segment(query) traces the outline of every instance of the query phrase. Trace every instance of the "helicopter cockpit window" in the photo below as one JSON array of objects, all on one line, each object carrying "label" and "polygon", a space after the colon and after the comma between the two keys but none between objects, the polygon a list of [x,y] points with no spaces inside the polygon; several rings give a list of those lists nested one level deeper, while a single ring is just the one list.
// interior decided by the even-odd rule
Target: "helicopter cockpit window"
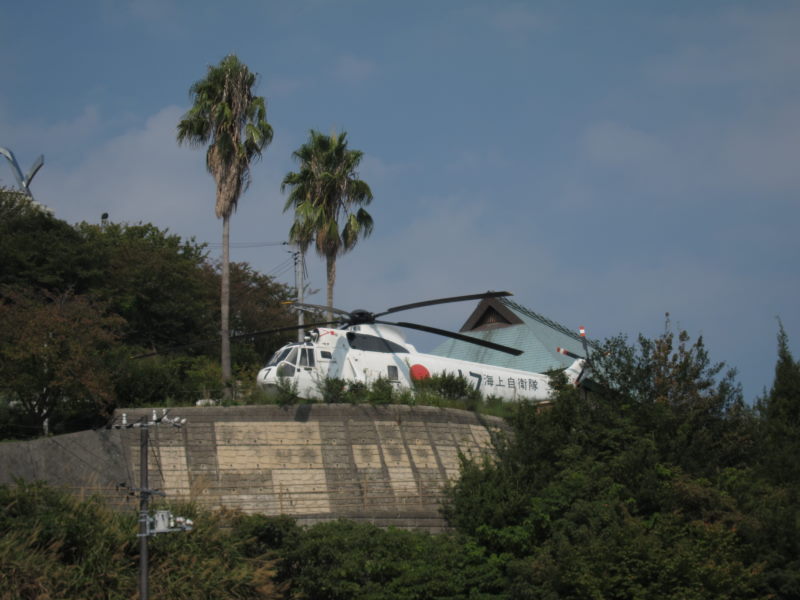
[{"label": "helicopter cockpit window", "polygon": [[292,346],[279,356],[276,362],[280,363],[276,372],[278,377],[293,377],[295,373],[295,366],[298,356],[298,350],[297,346]]},{"label": "helicopter cockpit window", "polygon": [[399,381],[399,376],[398,367],[393,365],[387,365],[387,377],[389,381]]},{"label": "helicopter cockpit window", "polygon": [[280,362],[285,359],[293,347],[289,346],[281,349],[276,352],[271,358],[266,366],[268,367],[277,365]]},{"label": "helicopter cockpit window", "polygon": [[352,332],[348,332],[347,337],[349,344],[352,349],[358,350],[387,353],[408,353],[407,349],[399,344],[380,337]]},{"label": "helicopter cockpit window", "polygon": [[303,348],[300,353],[299,367],[314,367],[315,363],[314,359],[313,348]]}]

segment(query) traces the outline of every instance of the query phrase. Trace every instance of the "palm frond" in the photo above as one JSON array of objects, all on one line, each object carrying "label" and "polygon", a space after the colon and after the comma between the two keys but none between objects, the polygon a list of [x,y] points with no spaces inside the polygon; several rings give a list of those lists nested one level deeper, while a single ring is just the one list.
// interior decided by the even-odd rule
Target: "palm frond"
[{"label": "palm frond", "polygon": [[263,98],[254,96],[252,90],[257,77],[234,55],[228,55],[218,65],[209,67],[205,78],[194,83],[190,88],[193,105],[177,125],[177,142],[195,146],[209,144],[206,159],[206,167],[216,180],[217,194],[215,212],[218,217],[229,216],[236,208],[240,194],[248,187],[250,180],[250,165],[253,160],[259,158],[264,148],[271,143],[273,134],[272,128],[266,120],[266,104]]}]

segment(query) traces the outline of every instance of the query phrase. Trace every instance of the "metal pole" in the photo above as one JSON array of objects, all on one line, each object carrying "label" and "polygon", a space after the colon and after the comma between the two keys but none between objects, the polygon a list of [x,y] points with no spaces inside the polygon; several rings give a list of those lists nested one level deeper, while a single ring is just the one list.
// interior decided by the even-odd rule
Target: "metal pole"
[{"label": "metal pole", "polygon": [[[160,533],[179,531],[191,531],[193,527],[193,521],[180,517],[173,520],[173,515],[168,511],[159,511],[161,518],[157,518],[152,527],[149,512],[149,497],[153,494],[166,495],[158,490],[150,490],[148,478],[149,472],[148,458],[149,452],[149,427],[164,423],[178,428],[186,423],[186,419],[170,418],[166,416],[168,410],[164,409],[159,419],[154,409],[151,421],[146,414],[134,425],[127,422],[127,415],[123,412],[121,424],[108,426],[110,428],[125,429],[140,426],[140,487],[138,491],[140,495],[139,518],[140,557],[139,562],[139,600],[149,600],[149,591],[148,536]],[[121,486],[127,487],[126,483]]]},{"label": "metal pole", "polygon": [[148,483],[148,457],[149,429],[146,415],[142,421],[140,436],[140,506],[139,521],[140,555],[139,573],[140,579],[139,584],[140,600],[148,600],[149,595],[148,586],[148,522],[149,518],[148,509],[149,494]]},{"label": "metal pole", "polygon": [[[303,291],[304,283],[303,272],[303,253],[302,249],[298,244],[297,251],[294,255],[295,261],[295,276],[296,294],[297,302],[302,303],[304,302]],[[304,340],[304,332],[302,328],[304,324],[304,310],[298,310],[298,325],[301,329],[298,329],[298,342],[302,343]]]}]

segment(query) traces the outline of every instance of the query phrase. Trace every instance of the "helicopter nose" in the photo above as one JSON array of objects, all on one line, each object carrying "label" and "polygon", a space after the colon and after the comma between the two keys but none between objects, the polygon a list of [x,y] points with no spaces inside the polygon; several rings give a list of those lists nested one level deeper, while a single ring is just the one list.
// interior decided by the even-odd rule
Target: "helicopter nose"
[{"label": "helicopter nose", "polygon": [[259,371],[257,378],[258,381],[263,383],[267,381],[272,370],[272,368],[271,367],[267,367]]}]

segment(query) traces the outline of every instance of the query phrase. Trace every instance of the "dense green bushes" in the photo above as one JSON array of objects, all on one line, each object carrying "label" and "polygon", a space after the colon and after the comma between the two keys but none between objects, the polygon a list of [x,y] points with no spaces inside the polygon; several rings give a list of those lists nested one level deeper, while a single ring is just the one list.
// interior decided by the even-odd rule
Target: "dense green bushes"
[{"label": "dense green bushes", "polygon": [[[306,598],[310,600],[406,598],[493,598],[505,588],[500,559],[490,556],[467,538],[379,528],[345,521],[325,523],[305,529],[298,528],[292,519],[225,512],[197,512],[184,505],[173,510],[196,520],[193,532],[158,535],[150,540],[150,596],[163,599],[213,599]],[[116,514],[94,499],[80,501],[43,485],[20,485],[0,488],[0,599],[56,598],[69,599],[130,598],[136,595],[138,559],[137,525],[134,510]]]},{"label": "dense green bushes", "polygon": [[393,529],[381,530],[371,526],[342,521],[319,524],[299,533],[283,552],[279,573],[280,578],[291,582],[291,587],[300,597],[316,600],[461,598],[492,598],[503,591],[505,584],[501,566],[502,559],[492,557],[467,538],[453,535],[432,536],[428,534]]},{"label": "dense green bushes", "polygon": [[785,334],[781,332],[775,385],[755,410],[745,406],[731,374],[711,363],[700,339],[690,344],[688,336],[667,334],[655,340],[641,339],[632,347],[620,338],[609,341],[597,357],[594,393],[561,387],[547,411],[524,403],[511,418],[512,435],[497,442],[495,458],[464,462],[461,479],[450,488],[445,513],[451,523],[493,555],[507,556],[508,591],[516,598],[800,598],[800,579],[800,481],[792,468],[777,468],[795,461],[800,422],[800,387],[796,386],[800,368],[788,352]]},{"label": "dense green bushes", "polygon": [[[792,469],[781,468],[793,460],[800,427],[800,388],[793,385],[800,373],[781,331],[775,384],[754,410],[743,405],[737,387],[707,357],[700,342],[669,335],[631,347],[612,339],[598,363],[600,385],[592,394],[562,386],[548,409],[522,403],[509,418],[512,434],[496,439],[496,456],[480,461],[463,460],[462,477],[448,489],[445,513],[455,531],[437,536],[340,521],[299,529],[291,519],[225,513],[197,513],[195,532],[157,536],[151,543],[151,580],[155,598],[301,598],[312,599],[579,598],[800,598],[800,484]],[[0,488],[0,591],[0,598],[120,598],[134,595],[136,552],[134,515],[112,513],[95,501],[77,502],[42,486]]]},{"label": "dense green bushes", "polygon": [[[73,599],[114,598],[125,599],[136,597],[138,578],[138,559],[137,516],[135,511],[113,512],[96,499],[80,500],[39,484],[20,484],[10,487],[0,487],[0,599],[50,598]],[[268,529],[276,523],[286,528],[286,520],[251,517],[229,513],[196,512],[188,505],[173,510],[195,519],[195,530],[190,533],[160,535],[150,539],[150,589],[152,597],[193,600],[198,598],[241,599],[272,598],[263,590],[272,588],[273,558],[269,545],[262,544],[253,552],[255,532]],[[249,528],[241,525],[253,521]]]}]

